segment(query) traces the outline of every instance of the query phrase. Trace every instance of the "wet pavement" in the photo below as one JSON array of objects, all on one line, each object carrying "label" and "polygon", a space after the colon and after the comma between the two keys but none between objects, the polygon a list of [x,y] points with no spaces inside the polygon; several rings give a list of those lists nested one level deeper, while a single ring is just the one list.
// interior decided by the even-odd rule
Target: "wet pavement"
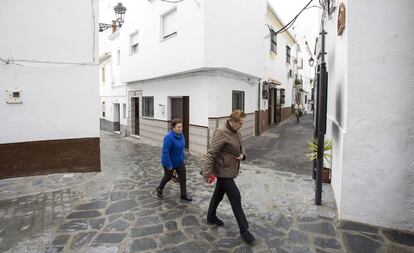
[{"label": "wet pavement", "polygon": [[[102,132],[101,141],[103,173],[61,174],[52,176],[5,180],[0,181],[0,190],[8,193],[0,202],[0,252],[192,252],[371,252],[414,252],[413,238],[411,234],[381,229],[351,222],[341,223],[337,220],[335,203],[330,185],[324,185],[323,206],[313,205],[313,180],[305,173],[293,173],[267,167],[269,161],[244,163],[241,167],[242,172],[236,181],[241,191],[243,206],[250,225],[250,229],[258,241],[251,247],[242,241],[227,198],[219,206],[217,215],[225,221],[225,227],[217,227],[206,224],[205,215],[213,189],[212,185],[205,184],[198,174],[201,164],[200,156],[189,155],[187,161],[188,190],[195,201],[188,203],[178,199],[179,185],[170,182],[165,189],[165,200],[156,199],[154,190],[163,175],[159,162],[160,147],[132,138],[122,138],[112,133]],[[262,157],[255,157],[252,144],[255,137],[247,141],[249,158],[253,160],[272,159],[272,153],[268,152]],[[288,168],[299,168],[303,161],[294,156]],[[281,168],[286,155],[279,155],[277,168]],[[280,130],[272,129],[269,134],[278,134],[284,131],[282,123]],[[32,184],[37,180],[50,183],[47,188],[44,183]],[[292,135],[292,139],[303,137],[299,135]],[[298,151],[303,147],[292,147]],[[19,189],[13,196],[13,189]],[[286,127],[292,122],[285,122]]]},{"label": "wet pavement", "polygon": [[290,172],[303,175],[311,175],[312,169],[312,162],[307,158],[306,154],[308,153],[307,144],[313,136],[314,130],[312,120],[312,114],[302,116],[299,124],[293,117],[284,121],[278,125],[271,128],[260,136],[248,139],[245,144],[245,149],[249,156],[249,160],[248,163],[257,166],[264,168],[268,168],[273,170]]}]

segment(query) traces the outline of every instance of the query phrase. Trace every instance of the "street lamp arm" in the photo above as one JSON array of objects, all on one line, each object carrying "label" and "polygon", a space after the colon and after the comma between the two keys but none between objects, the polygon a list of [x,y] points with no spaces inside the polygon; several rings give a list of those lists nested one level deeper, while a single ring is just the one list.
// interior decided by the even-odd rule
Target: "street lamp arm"
[{"label": "street lamp arm", "polygon": [[101,32],[110,28],[112,28],[113,25],[111,24],[99,23],[99,31]]}]

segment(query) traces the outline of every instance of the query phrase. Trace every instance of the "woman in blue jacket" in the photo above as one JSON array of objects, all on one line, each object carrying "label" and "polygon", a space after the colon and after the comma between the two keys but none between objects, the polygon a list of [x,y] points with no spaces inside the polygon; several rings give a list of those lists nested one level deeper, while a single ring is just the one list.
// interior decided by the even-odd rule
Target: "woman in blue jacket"
[{"label": "woman in blue jacket", "polygon": [[181,193],[180,198],[187,201],[192,201],[192,198],[187,195],[186,188],[186,172],[184,152],[185,144],[185,138],[182,132],[182,121],[179,119],[174,119],[171,123],[172,128],[165,136],[163,142],[161,161],[165,174],[156,190],[159,198],[163,198],[163,190],[167,182],[168,182],[172,179],[174,170],[176,171],[179,179]]}]

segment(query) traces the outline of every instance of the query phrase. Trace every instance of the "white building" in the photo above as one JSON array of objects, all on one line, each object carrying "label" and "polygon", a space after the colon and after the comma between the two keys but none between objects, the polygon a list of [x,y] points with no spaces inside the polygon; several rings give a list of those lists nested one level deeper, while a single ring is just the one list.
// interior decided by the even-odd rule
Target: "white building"
[{"label": "white building", "polygon": [[[114,131],[121,134],[123,136],[127,136],[127,117],[128,113],[126,84],[121,82],[120,77],[120,64],[121,50],[119,36],[120,32],[118,31],[110,35],[106,38],[107,42],[106,47],[101,47],[100,62],[99,72],[100,87],[99,85],[101,102],[100,129],[108,131]],[[103,36],[108,36],[105,32]]]},{"label": "white building", "polygon": [[414,231],[414,118],[413,109],[414,87],[411,83],[414,77],[413,55],[414,51],[414,34],[411,27],[414,22],[414,2],[409,0],[393,1],[382,0],[374,1],[355,1],[343,0],[343,7],[345,20],[343,33],[338,36],[338,4],[334,13],[325,19],[327,35],[326,44],[326,60],[329,73],[328,88],[328,103],[327,136],[333,140],[332,182],[340,218],[386,227]]},{"label": "white building", "polygon": [[267,32],[265,48],[265,80],[270,84],[263,89],[268,90],[268,98],[264,100],[265,106],[262,113],[262,119],[261,132],[265,130],[273,124],[276,124],[290,117],[292,113],[292,106],[294,103],[294,91],[293,89],[295,77],[297,73],[297,67],[296,63],[297,57],[297,42],[294,35],[289,31],[283,32],[276,34],[284,25],[277,13],[270,4],[267,4],[266,19]]},{"label": "white building", "polygon": [[[247,113],[247,119],[242,129],[242,136],[246,138],[262,132],[272,124],[288,118],[292,114],[294,76],[297,71],[294,54],[296,49],[296,41],[292,34],[285,32],[280,34],[277,39],[278,48],[276,53],[271,51],[271,40],[267,24],[271,24],[275,30],[284,26],[275,13],[273,20],[269,15],[274,12],[265,0],[240,2],[235,0],[223,2],[218,0],[204,1],[185,1],[175,4],[155,0],[151,1],[126,1],[122,3],[127,7],[125,22],[120,30],[109,36],[110,50],[102,51],[101,73],[111,73],[120,74],[120,81],[115,77],[112,86],[101,85],[101,99],[104,104],[102,112],[101,129],[114,130],[118,119],[117,115],[122,114],[124,110],[115,104],[124,104],[123,83],[127,83],[127,121],[120,117],[121,131],[126,123],[126,135],[136,135],[142,138],[160,143],[164,135],[168,130],[170,120],[176,117],[184,119],[184,132],[187,138],[189,151],[205,152],[210,138],[217,127],[224,123],[231,111],[237,108],[242,109]],[[119,93],[115,94],[114,87],[119,85]],[[292,60],[288,54],[288,47],[291,48]],[[110,1],[110,6],[116,5],[116,1]],[[106,78],[105,83],[111,82],[111,78]],[[114,62],[120,60],[120,68]],[[267,91],[267,96],[263,94],[263,89]],[[264,80],[271,84],[263,85]],[[118,102],[112,102],[116,98]]]},{"label": "white building", "polygon": [[0,22],[4,24],[0,41],[0,122],[0,178],[71,171],[72,172],[99,171],[100,167],[98,65],[98,19],[98,2],[79,0],[67,1],[45,0],[40,2],[28,0],[4,0],[0,9]]}]

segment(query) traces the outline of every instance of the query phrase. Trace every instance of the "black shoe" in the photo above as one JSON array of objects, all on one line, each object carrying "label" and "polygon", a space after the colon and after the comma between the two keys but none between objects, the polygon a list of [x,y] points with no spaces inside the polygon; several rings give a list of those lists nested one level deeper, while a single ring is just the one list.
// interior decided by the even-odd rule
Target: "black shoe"
[{"label": "black shoe", "polygon": [[216,225],[219,226],[223,226],[224,224],[224,222],[220,219],[218,217],[214,217],[212,218],[207,218],[207,222],[210,224]]},{"label": "black shoe", "polygon": [[182,195],[179,197],[183,200],[188,201],[192,201],[193,199],[187,195]]},{"label": "black shoe", "polygon": [[254,240],[255,242],[255,238],[247,229],[246,231],[240,232],[242,238],[246,243],[250,245],[253,244]]},{"label": "black shoe", "polygon": [[158,199],[159,198],[163,198],[163,191],[158,187],[156,189]]}]

